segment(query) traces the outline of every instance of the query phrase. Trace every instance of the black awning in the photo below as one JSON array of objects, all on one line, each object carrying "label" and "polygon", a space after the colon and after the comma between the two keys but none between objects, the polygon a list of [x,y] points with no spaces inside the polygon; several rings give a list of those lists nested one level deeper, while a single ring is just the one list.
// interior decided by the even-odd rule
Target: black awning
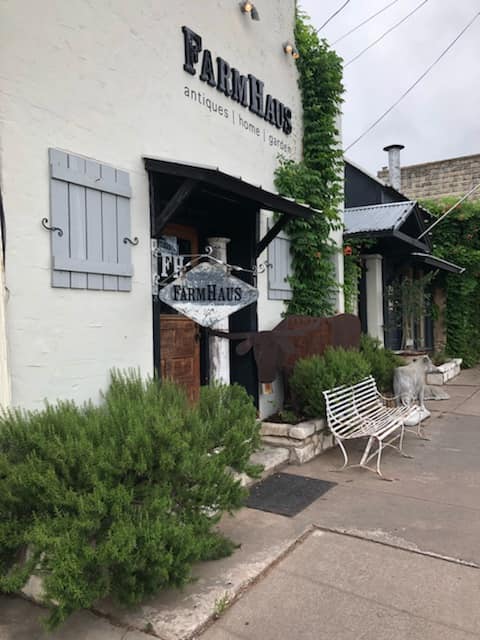
[{"label": "black awning", "polygon": [[437,257],[430,254],[414,252],[411,256],[424,263],[437,269],[440,269],[449,272],[453,273],[462,274],[465,270],[465,268],[445,260]]},{"label": "black awning", "polygon": [[206,166],[185,164],[176,162],[150,158],[144,158],[145,168],[149,171],[177,177],[215,187],[222,191],[235,194],[260,208],[280,213],[290,217],[304,218],[309,219],[312,215],[314,210],[293,200],[268,191],[259,186],[252,185],[241,178],[229,175],[216,168]]}]

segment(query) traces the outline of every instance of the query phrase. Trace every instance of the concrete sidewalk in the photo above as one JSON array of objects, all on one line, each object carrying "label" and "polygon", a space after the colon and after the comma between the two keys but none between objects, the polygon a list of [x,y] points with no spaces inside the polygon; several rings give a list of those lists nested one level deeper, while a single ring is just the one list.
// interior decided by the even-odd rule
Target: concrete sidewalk
[{"label": "concrete sidewalk", "polygon": [[[387,484],[365,470],[350,469],[338,474],[331,470],[342,462],[338,450],[332,450],[301,467],[287,467],[285,471],[339,483],[293,519],[248,509],[222,521],[222,529],[242,547],[229,558],[196,566],[194,574],[197,579],[182,592],[164,592],[132,611],[123,611],[105,602],[99,606],[102,616],[80,612],[54,635],[43,634],[37,620],[40,609],[19,599],[0,598],[0,640],[53,638],[62,640],[100,638],[133,640],[155,636],[167,640],[181,640],[198,636],[215,614],[222,616],[205,633],[204,638],[346,638],[440,638],[480,638],[480,571],[474,567],[480,564],[480,368],[463,372],[446,386],[451,400],[428,403],[433,415],[424,425],[432,440],[423,441],[408,433],[405,448],[415,459],[403,459],[395,451],[387,451],[383,465],[384,473],[399,480]],[[224,613],[226,602],[235,598],[239,599]],[[323,529],[323,536],[312,532],[312,527]]]},{"label": "concrete sidewalk", "polygon": [[480,571],[422,555],[350,537],[316,530],[272,571],[262,582],[255,586],[202,636],[202,640],[249,639],[276,640],[280,638],[308,640],[334,639],[339,640],[421,640],[463,640],[480,637],[480,609],[478,601],[480,586]]}]

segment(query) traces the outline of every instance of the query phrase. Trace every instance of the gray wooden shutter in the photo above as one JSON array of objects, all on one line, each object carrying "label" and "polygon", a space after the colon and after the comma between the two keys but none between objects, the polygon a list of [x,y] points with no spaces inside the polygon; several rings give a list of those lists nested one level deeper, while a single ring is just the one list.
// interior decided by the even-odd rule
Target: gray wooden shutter
[{"label": "gray wooden shutter", "polygon": [[130,245],[124,242],[125,237],[131,238],[130,221],[130,200],[131,192],[128,173],[88,159],[54,149],[49,149],[51,185],[51,225],[64,231],[62,236],[52,231],[52,287],[60,287],[119,291],[130,291],[133,272]]},{"label": "gray wooden shutter", "polygon": [[292,297],[291,285],[287,278],[292,274],[292,259],[290,251],[290,239],[284,232],[280,232],[269,245],[268,250],[268,262],[272,265],[268,270],[268,298],[274,300],[290,300]]}]

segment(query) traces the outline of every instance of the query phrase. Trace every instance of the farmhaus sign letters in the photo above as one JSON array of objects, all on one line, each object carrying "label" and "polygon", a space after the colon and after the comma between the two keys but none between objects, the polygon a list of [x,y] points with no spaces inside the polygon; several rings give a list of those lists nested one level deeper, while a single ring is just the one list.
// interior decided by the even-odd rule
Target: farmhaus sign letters
[{"label": "farmhaus sign letters", "polygon": [[264,92],[264,82],[260,80],[251,74],[243,75],[235,68],[231,67],[229,63],[217,55],[215,66],[210,50],[202,48],[202,38],[188,27],[183,26],[182,30],[184,38],[185,60],[183,67],[186,72],[193,76],[198,72],[195,67],[199,62],[202,53],[199,78],[225,95],[249,110],[287,135],[292,132],[292,110],[279,100]]},{"label": "farmhaus sign letters", "polygon": [[163,288],[158,296],[166,304],[205,327],[209,327],[244,307],[256,301],[258,297],[258,290],[226,272],[224,266],[207,263],[201,263]]}]

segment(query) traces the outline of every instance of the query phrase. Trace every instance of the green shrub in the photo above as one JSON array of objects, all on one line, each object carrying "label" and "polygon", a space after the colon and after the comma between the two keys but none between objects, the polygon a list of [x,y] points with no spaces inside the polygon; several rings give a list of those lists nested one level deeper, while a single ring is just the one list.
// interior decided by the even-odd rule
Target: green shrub
[{"label": "green shrub", "polygon": [[231,468],[238,472],[246,471],[248,473],[253,471],[249,461],[252,451],[258,449],[261,441],[259,428],[251,428],[256,420],[256,410],[252,402],[248,400],[247,394],[244,388],[238,385],[231,386],[218,386],[202,387],[198,408],[199,416],[204,426],[205,447],[208,451],[216,447],[222,464]]},{"label": "green shrub", "polygon": [[390,350],[382,347],[379,340],[362,333],[360,347],[360,352],[370,365],[372,374],[376,381],[378,389],[382,392],[391,391],[393,387],[393,377],[394,369],[405,364],[405,360]]},{"label": "green shrub", "polygon": [[438,351],[440,352],[435,352],[431,357],[432,362],[435,366],[439,366],[444,364],[450,360],[449,356],[444,352],[446,351]]},{"label": "green shrub", "polygon": [[[65,401],[36,412],[12,410],[0,417],[0,591],[13,592],[21,588],[32,572],[44,574],[46,601],[52,609],[48,624],[53,628],[77,609],[89,607],[98,599],[110,595],[120,603],[133,604],[164,587],[184,585],[188,580],[193,562],[231,552],[234,545],[212,529],[223,511],[237,509],[243,504],[245,493],[226,466],[243,472],[259,438],[255,407],[244,389],[237,386],[202,389],[198,407],[191,407],[183,391],[170,383],[159,384],[152,380],[142,381],[138,374],[114,372],[102,406],[87,405],[80,407]],[[31,556],[26,564],[18,561],[27,547]]]},{"label": "green shrub", "polygon": [[307,417],[325,417],[325,405],[322,391],[341,385],[352,385],[364,378],[371,373],[370,365],[358,351],[339,348],[328,348],[322,356],[314,356],[297,361],[290,379],[290,386],[294,403],[298,413]]}]

